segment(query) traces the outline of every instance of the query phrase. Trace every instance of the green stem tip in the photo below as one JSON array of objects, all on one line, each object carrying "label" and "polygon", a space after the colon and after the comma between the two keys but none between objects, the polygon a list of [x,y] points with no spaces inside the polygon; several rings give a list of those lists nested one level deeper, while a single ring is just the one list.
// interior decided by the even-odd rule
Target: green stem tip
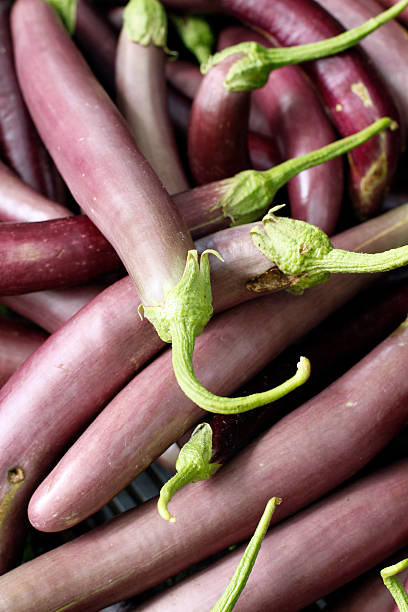
[{"label": "green stem tip", "polygon": [[290,47],[266,48],[255,42],[246,42],[235,45],[211,56],[207,62],[201,66],[201,70],[204,74],[213,66],[219,63],[229,56],[235,54],[240,54],[244,56],[236,61],[229,70],[224,82],[225,87],[231,91],[244,91],[259,88],[265,85],[270,72],[275,69],[284,66],[318,59],[343,52],[360,41],[375,30],[395,17],[408,6],[408,0],[401,0],[392,7],[367,21],[361,25],[330,38],[312,43]]},{"label": "green stem tip", "polygon": [[177,473],[168,481],[164,485],[161,489],[158,504],[158,512],[162,518],[171,522],[176,522],[176,517],[170,514],[167,508],[168,503],[176,492],[187,484],[196,482],[210,478],[222,465],[215,463],[210,463],[212,455],[212,429],[208,423],[201,423],[194,430],[189,441],[181,448],[176,464],[176,469]]},{"label": "green stem tip", "polygon": [[231,580],[222,596],[211,610],[211,612],[230,612],[234,607],[237,602],[240,595],[246,584],[269,526],[273,514],[277,505],[281,503],[281,498],[275,497],[269,500],[265,508],[264,512],[252,537],[235,571]]},{"label": "green stem tip", "polygon": [[171,14],[171,20],[186,48],[194,54],[200,64],[204,63],[209,59],[214,42],[214,37],[209,23],[202,17],[191,15],[181,15]]},{"label": "green stem tip", "polygon": [[400,572],[408,567],[408,558],[407,558],[391,566],[384,568],[380,573],[384,583],[390,592],[395,601],[400,612],[408,612],[408,595],[404,587],[396,576]]}]

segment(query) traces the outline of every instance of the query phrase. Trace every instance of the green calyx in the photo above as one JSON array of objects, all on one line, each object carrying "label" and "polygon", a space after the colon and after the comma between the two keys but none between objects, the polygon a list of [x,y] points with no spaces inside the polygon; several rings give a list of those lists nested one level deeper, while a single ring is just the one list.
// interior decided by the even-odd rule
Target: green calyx
[{"label": "green calyx", "polygon": [[76,20],[77,4],[78,0],[46,0],[53,8],[59,16],[63,24],[70,36],[72,36],[75,30]]},{"label": "green calyx", "polygon": [[158,306],[144,307],[144,313],[146,317],[154,326],[161,339],[166,342],[173,342],[173,328],[179,324],[185,325],[191,332],[194,338],[200,335],[203,329],[210,319],[213,311],[208,256],[211,253],[222,259],[216,251],[208,250],[203,252],[199,262],[197,250],[188,251],[186,266],[182,277],[178,284],[167,294],[163,305]]},{"label": "green calyx", "polygon": [[213,210],[222,208],[224,218],[231,218],[231,225],[238,225],[258,220],[271,204],[277,191],[292,178],[302,171],[335,158],[351,150],[386,128],[396,129],[396,124],[389,117],[381,118],[362,130],[345,138],[336,141],[319,149],[295,158],[288,160],[269,170],[265,171],[247,170],[239,173],[233,177],[222,181],[225,187],[225,193]]},{"label": "green calyx", "polygon": [[124,10],[123,21],[123,25],[130,40],[141,45],[146,46],[150,44],[167,50],[167,18],[165,10],[161,3],[157,0],[130,0]]},{"label": "green calyx", "polygon": [[186,395],[200,407],[211,412],[225,414],[234,414],[247,411],[277,400],[305,382],[310,377],[310,362],[304,357],[300,358],[295,375],[274,389],[246,397],[229,398],[215,395],[203,387],[196,377],[193,368],[193,356],[196,336],[199,336],[212,315],[212,298],[208,257],[211,252],[221,258],[216,251],[208,250],[202,253],[199,263],[197,251],[192,250],[188,252],[185,270],[180,281],[166,296],[163,305],[144,307],[145,315],[153,325],[163,341],[172,343],[172,363],[177,382]]},{"label": "green calyx", "polygon": [[214,43],[214,37],[209,24],[204,18],[191,15],[181,16],[173,14],[171,19],[180,37],[186,48],[194,54],[200,64],[206,62],[210,56],[212,47]]},{"label": "green calyx", "polygon": [[318,59],[340,53],[354,45],[382,25],[395,17],[408,6],[408,0],[401,0],[394,6],[359,26],[344,32],[334,37],[308,44],[289,47],[275,48],[266,48],[254,42],[246,42],[235,45],[213,55],[201,66],[201,70],[204,74],[213,66],[221,62],[227,57],[236,54],[243,56],[234,63],[229,70],[224,82],[225,87],[231,91],[246,91],[262,87],[266,82],[269,74],[272,70],[284,66]]},{"label": "green calyx", "polygon": [[237,602],[240,595],[246,584],[255,562],[272,517],[277,505],[282,502],[281,498],[275,497],[269,500],[265,508],[264,512],[252,537],[237,567],[231,580],[222,596],[211,610],[211,612],[230,612],[234,607]]},{"label": "green calyx", "polygon": [[187,484],[196,482],[210,478],[222,465],[215,463],[210,463],[212,455],[212,429],[208,423],[201,423],[194,430],[189,441],[181,448],[176,464],[176,469],[177,473],[168,481],[164,485],[161,490],[158,505],[158,510],[161,517],[172,522],[176,522],[176,517],[170,514],[167,508],[168,503],[176,492]]},{"label": "green calyx", "polygon": [[251,230],[251,235],[255,245],[265,256],[272,260],[283,274],[292,277],[298,277],[298,281],[287,291],[297,294],[303,293],[304,290],[327,281],[332,273],[357,273],[380,272],[392,270],[408,263],[408,245],[380,253],[369,253],[353,252],[334,248],[326,234],[317,227],[303,221],[284,217],[278,217],[273,213],[282,207],[278,206],[271,209],[262,221],[263,227],[257,226]]},{"label": "green calyx", "polygon": [[380,573],[384,583],[394,599],[397,605],[399,612],[408,612],[408,595],[404,587],[396,576],[400,572],[408,567],[408,558],[407,558],[391,566],[384,568]]}]

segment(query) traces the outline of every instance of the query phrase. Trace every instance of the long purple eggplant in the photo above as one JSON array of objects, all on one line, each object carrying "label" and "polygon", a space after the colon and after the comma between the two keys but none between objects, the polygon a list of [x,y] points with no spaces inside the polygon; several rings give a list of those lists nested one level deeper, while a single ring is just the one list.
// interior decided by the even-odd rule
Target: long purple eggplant
[{"label": "long purple eggplant", "polygon": [[138,147],[161,179],[168,192],[174,194],[187,190],[189,186],[177,149],[176,142],[167,106],[165,67],[167,60],[166,52],[167,38],[167,20],[163,9],[160,41],[152,35],[149,42],[137,40],[132,30],[134,20],[141,19],[140,14],[132,15],[131,2],[125,10],[125,20],[119,38],[116,59],[116,91],[118,105],[130,125]]},{"label": "long purple eggplant", "polygon": [[240,55],[227,58],[220,64],[211,69],[202,81],[192,104],[188,134],[188,153],[190,169],[198,184],[202,184],[223,179],[249,168],[248,141],[248,127],[250,103],[250,94],[246,92],[229,92],[224,86],[224,80],[230,68]]},{"label": "long purple eggplant", "polygon": [[12,43],[10,29],[10,12],[12,1],[2,0],[0,8],[0,35],[2,43],[2,49],[0,67],[0,93],[2,102],[0,116],[0,149],[2,159],[29,185],[37,191],[55,199],[61,195],[61,183],[33,125],[23,100],[15,72]]},{"label": "long purple eggplant", "polygon": [[[393,20],[379,29],[360,43],[361,47],[366,53],[373,66],[377,69],[399,107],[403,124],[408,126],[408,104],[406,96],[408,85],[408,69],[405,61],[408,51],[408,42],[406,32],[400,24]],[[334,0],[317,0],[320,5],[334,16],[344,27],[349,29],[374,16],[383,10],[380,2],[376,0],[359,0],[358,2]],[[390,66],[394,67],[390,71]]]},{"label": "long purple eggplant", "polygon": [[[277,139],[283,159],[294,158],[332,142],[337,137],[317,96],[300,69],[295,66],[287,66],[271,72],[265,86],[252,92],[253,99],[268,122],[271,132]],[[333,233],[339,216],[344,190],[343,160],[336,159],[305,171],[290,180],[287,187],[292,218],[304,220],[316,225],[329,234]],[[265,45],[265,39],[254,32],[236,27],[224,30],[219,37],[219,50],[251,39]]]},{"label": "long purple eggplant", "polygon": [[[377,117],[385,114],[399,121],[398,111],[386,86],[358,49],[351,49],[336,56],[306,63],[305,68],[310,78],[317,88],[333,123],[340,134],[346,135],[372,122]],[[215,3],[216,8],[233,16],[284,46],[306,44],[338,34],[343,31],[339,23],[312,0],[263,0],[255,3],[242,0],[221,0]],[[363,218],[376,213],[394,173],[401,148],[401,135],[395,132],[361,147],[351,155],[350,179],[349,188],[357,214]],[[165,5],[196,9],[195,1],[180,3],[166,0]]]},{"label": "long purple eggplant", "polygon": [[[278,491],[284,501],[274,514],[273,522],[277,522],[322,496],[363,467],[395,434],[406,423],[408,382],[398,365],[408,349],[406,339],[408,328],[405,324],[347,374],[318,396],[283,419],[268,432],[246,449],[212,478],[181,490],[172,502],[178,521],[170,526],[158,516],[155,499],[96,530],[11,572],[0,581],[0,601],[4,607],[12,596],[15,607],[20,596],[22,611],[29,601],[35,601],[38,610],[46,611],[70,604],[74,610],[93,610],[146,589],[198,561],[247,537],[252,533],[266,499]],[[381,494],[377,504],[363,505],[365,513],[380,507],[384,520],[395,505],[385,505]],[[406,526],[401,517],[405,512],[397,505],[397,518],[391,527]],[[52,580],[39,584],[39,573],[55,576]],[[86,573],[77,571],[78,557],[87,569]],[[399,502],[406,503],[407,495],[398,495],[398,488],[396,492]],[[375,538],[382,546],[391,540],[387,538]],[[385,368],[387,372],[386,385],[380,375]],[[381,549],[382,558],[393,549]],[[19,587],[24,579],[25,589]],[[403,473],[407,474],[405,463]]]},{"label": "long purple eggplant", "polygon": [[[180,438],[180,434],[202,418],[203,413],[187,397],[183,397],[171,372],[170,355],[166,353],[146,368],[123,389],[94,421],[68,452],[34,495],[30,504],[30,519],[37,528],[50,531],[63,529],[89,515],[112,497],[172,443]],[[329,286],[307,292],[298,300],[293,301],[289,295],[278,295],[248,304],[218,318],[198,342],[197,370],[211,389],[231,391],[248,379],[249,375],[265,365],[280,351],[312,327],[334,308],[334,303],[338,307],[354,292],[351,285],[359,279],[343,278],[331,290]],[[204,242],[207,248],[218,248],[220,253],[226,256],[221,241],[226,232],[221,232]],[[232,289],[228,285],[228,272],[219,286],[232,296]],[[86,469],[90,459],[90,448],[94,448],[93,473]],[[221,264],[213,269],[214,276],[217,269],[225,270]],[[221,296],[214,291],[215,304]],[[293,330],[293,319],[298,322]],[[92,488],[92,495],[85,493]]]},{"label": "long purple eggplant", "polygon": [[[7,471],[11,465],[22,466],[26,473],[25,480],[10,504],[10,509],[3,521],[0,537],[0,566],[2,573],[14,563],[19,554],[20,522],[24,517],[28,501],[34,489],[71,439],[126,382],[143,364],[164,346],[150,326],[134,315],[134,304],[138,299],[130,279],[123,279],[103,292],[54,334],[11,380],[4,387],[1,393],[0,414],[3,448],[1,463]],[[262,357],[257,346],[252,367],[254,373],[298,337],[314,326],[329,312],[342,304],[370,280],[360,276],[334,280],[332,291],[317,288],[301,298],[285,295],[271,297],[262,304],[250,307],[252,314],[265,318],[270,335],[245,317],[246,307],[242,312],[232,311],[230,315],[233,325],[230,342],[242,342],[245,353],[236,356],[244,360],[245,367],[230,371],[241,379],[229,383],[221,368],[218,372],[222,383],[237,386],[251,375],[246,351],[256,335],[260,334],[260,341],[265,350]],[[238,267],[235,274],[231,273],[231,266],[213,265],[213,275],[219,278],[219,289],[214,285],[214,306],[220,310],[257,295],[246,289],[246,282],[253,277],[259,287],[263,271],[270,269],[270,262],[260,255],[251,241],[242,241],[234,247],[230,232],[239,233],[243,228],[234,228],[198,245],[200,249],[218,247],[227,262],[246,251],[251,269]],[[392,211],[384,217],[362,225],[346,234],[338,244],[348,249],[363,244],[379,250],[406,242],[406,207]],[[200,417],[201,411],[185,398],[176,387],[172,374],[168,370],[166,376],[175,393],[181,394],[180,411],[172,422],[170,413],[166,415],[162,443],[156,448],[152,448],[152,455],[157,456]],[[221,328],[221,333],[216,345],[211,348],[211,333],[205,341],[211,354],[222,362],[224,351],[229,359],[233,358],[221,321],[214,329]],[[6,479],[1,486],[1,501],[11,490]],[[165,372],[157,363],[153,367],[161,378]],[[280,321],[282,311],[288,318],[288,325]],[[142,448],[142,466],[149,460]],[[145,382],[152,392],[151,378]],[[212,367],[210,374],[217,375],[217,369]],[[183,417],[182,411],[185,404],[187,412]],[[21,430],[21,419],[26,426]],[[299,320],[299,307],[303,316]],[[187,413],[192,410],[192,416],[188,418]],[[271,278],[270,271],[265,276]],[[379,231],[378,242],[375,237]]]},{"label": "long purple eggplant", "polygon": [[14,224],[10,223],[0,224],[0,295],[11,295],[62,287],[72,287],[96,280],[122,268],[119,258],[96,227],[85,216],[77,216],[43,222]]},{"label": "long purple eggplant", "polygon": [[65,207],[43,196],[21,180],[15,173],[4,164],[0,162],[0,220],[20,222],[27,221],[42,221],[52,218],[65,217],[69,215],[70,211]]},{"label": "long purple eggplant", "polygon": [[[357,575],[362,571],[373,566],[386,555],[396,551],[408,538],[408,525],[400,518],[406,513],[407,503],[403,498],[408,490],[407,459],[358,480],[291,518],[282,525],[273,528],[263,541],[259,555],[249,581],[235,607],[237,611],[267,610],[271,612],[296,612]],[[241,547],[209,567],[136,609],[145,612],[167,610],[175,612],[184,610],[187,601],[190,612],[206,612],[222,594],[245,548]]]}]

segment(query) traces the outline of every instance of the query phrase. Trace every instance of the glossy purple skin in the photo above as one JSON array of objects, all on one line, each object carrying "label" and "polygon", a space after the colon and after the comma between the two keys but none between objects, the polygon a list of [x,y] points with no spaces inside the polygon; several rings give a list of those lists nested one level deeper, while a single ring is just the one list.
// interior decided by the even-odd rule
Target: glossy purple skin
[{"label": "glossy purple skin", "polygon": [[123,28],[119,37],[116,56],[116,97],[118,106],[127,120],[134,135],[137,146],[160,178],[164,186],[171,195],[187,190],[189,186],[179,155],[173,128],[171,122],[167,104],[165,69],[167,57],[163,48],[151,44],[147,45],[137,44],[130,40],[127,31]]},{"label": "glossy purple skin", "polygon": [[6,316],[0,316],[0,386],[2,386],[25,360],[30,355],[46,340],[47,334],[33,327]]},{"label": "glossy purple skin", "polygon": [[62,287],[74,287],[104,277],[111,272],[122,270],[121,261],[107,241],[86,216],[77,216],[40,222],[0,224],[0,295],[13,295]]},{"label": "glossy purple skin", "polygon": [[20,222],[27,221],[43,221],[52,218],[66,217],[72,213],[67,208],[47,198],[22,181],[15,173],[4,164],[0,162],[0,220]]},{"label": "glossy purple skin", "polygon": [[248,122],[250,103],[250,94],[246,92],[229,92],[224,85],[224,79],[230,67],[236,60],[238,56],[232,56],[211,69],[203,78],[192,104],[188,134],[188,158],[191,171],[197,183],[202,184],[230,177],[237,173],[250,167],[248,152]]},{"label": "glossy purple skin", "polygon": [[[172,371],[170,351],[146,368],[128,385],[114,399],[92,423],[36,491],[30,502],[30,519],[36,528],[47,531],[57,531],[71,526],[101,507],[177,439],[203,416],[203,412],[180,391]],[[351,275],[332,279],[329,285],[314,288],[300,297],[282,293],[250,302],[216,318],[196,341],[195,364],[198,379],[215,393],[231,393],[268,363],[280,352],[350,298],[371,279],[358,275]],[[214,306],[232,297],[234,282],[229,268],[217,260],[213,264]],[[339,243],[351,246],[353,240],[364,241],[360,226],[339,237]],[[214,235],[202,243],[207,248],[215,248],[228,260],[219,237]],[[399,228],[400,236],[405,242],[406,230]],[[92,473],[85,467],[92,461]],[[231,232],[227,229],[221,236]]]},{"label": "glossy purple skin", "polygon": [[[332,122],[341,136],[347,136],[367,126],[380,117],[389,116],[401,124],[399,114],[387,87],[356,47],[335,56],[307,63],[304,67],[320,95]],[[224,10],[265,34],[274,37],[281,45],[286,46],[309,43],[338,34],[343,30],[339,23],[328,13],[312,0],[221,0],[220,4]],[[386,189],[390,183],[400,154],[402,139],[400,133],[402,125],[398,130],[377,136],[350,153],[350,175],[349,188],[356,214],[361,218],[367,218],[378,211]]]},{"label": "glossy purple skin", "polygon": [[17,71],[28,107],[40,134],[69,188],[74,198],[112,245],[121,258],[137,287],[143,303],[150,305],[161,303],[164,294],[178,282],[184,270],[187,252],[194,245],[185,225],[160,181],[139,151],[122,116],[95,78],[49,4],[41,0],[18,0],[13,6],[11,19]]},{"label": "glossy purple skin", "polygon": [[[98,610],[101,606],[127,597],[160,582],[201,559],[251,535],[268,498],[274,495],[281,495],[284,501],[272,517],[275,523],[314,501],[355,473],[386,444],[405,423],[407,414],[408,379],[396,366],[408,351],[408,328],[394,334],[332,386],[296,411],[290,414],[241,453],[213,478],[187,487],[177,493],[171,503],[171,510],[179,520],[171,526],[159,517],[154,500],[113,520],[100,528],[7,574],[0,582],[0,601],[5,609],[6,595],[15,597],[16,612],[23,610],[29,598],[46,611],[48,602],[60,606],[74,600],[79,602],[74,610]],[[381,531],[389,526],[399,539],[398,528],[403,528],[406,537],[406,523],[400,519],[407,511],[398,504],[407,502],[407,495],[401,493],[404,489],[387,487],[396,497],[395,503],[382,495],[374,497],[379,503],[362,504],[362,516],[358,512],[353,520],[364,521],[363,516],[379,510],[384,522]],[[399,545],[391,537],[371,538],[373,544],[381,546],[381,559]],[[97,463],[96,459],[87,463],[86,475],[90,478]],[[39,584],[38,576],[45,573],[54,577],[45,584]],[[87,568],[87,573],[77,571],[78,557]],[[397,519],[388,522],[386,518],[394,508]],[[386,381],[377,374],[385,369],[390,373]],[[105,432],[105,453],[108,447],[111,432]],[[166,407],[171,417],[175,408],[167,403]],[[336,525],[345,530],[347,523],[336,521]],[[352,528],[353,539],[361,531]],[[343,510],[348,507],[341,495]],[[406,483],[407,471],[405,463],[403,471]],[[354,403],[345,411],[346,402]],[[143,425],[150,428],[151,418]],[[360,546],[363,556],[368,549]],[[281,576],[290,576],[292,572],[284,572]],[[19,587],[24,579],[25,589]],[[92,497],[88,488],[85,495]],[[250,491],[250,504],[246,494]],[[298,568],[304,571],[303,562]],[[171,427],[169,419],[165,428]],[[282,552],[276,558],[279,563]]]},{"label": "glossy purple skin", "polygon": [[[252,92],[253,99],[268,123],[270,132],[275,136],[283,160],[294,158],[324,146],[335,140],[336,135],[319,99],[301,70],[295,66],[287,66],[272,72],[265,86]],[[287,186],[292,217],[306,221],[317,226],[330,235],[334,232],[340,212],[344,188],[343,160],[338,158],[302,172],[288,182]],[[270,46],[264,38],[256,33],[240,27],[231,27],[221,33],[218,44],[220,49],[250,40],[254,40],[265,46]]]},{"label": "glossy purple skin", "polygon": [[[271,612],[295,612],[323,597],[327,593],[372,567],[386,556],[394,552],[408,539],[408,524],[400,518],[408,511],[406,495],[408,491],[408,461],[405,459],[368,476],[362,477],[272,529],[264,539],[251,576],[234,609],[238,612],[252,612],[256,610],[267,610]],[[153,600],[136,608],[142,612],[166,611],[177,612],[184,610],[187,601],[190,612],[205,612],[217,601],[224,591],[246,547],[242,546],[213,565],[164,592]],[[282,510],[286,501],[283,497]]]},{"label": "glossy purple skin", "polygon": [[12,43],[10,29],[10,12],[12,1],[2,0],[0,7],[0,37],[3,50],[0,56],[0,156],[22,179],[26,183],[39,192],[54,199],[60,193],[59,189],[60,185],[53,166],[40,140],[25,106],[15,72]]},{"label": "glossy purple skin", "polygon": [[[392,20],[370,35],[360,43],[360,47],[366,52],[370,62],[379,73],[400,109],[404,127],[408,126],[408,102],[406,94],[408,87],[408,68],[406,64],[406,58],[408,54],[408,39],[406,31],[396,20]],[[347,29],[355,27],[380,13],[383,9],[382,3],[375,0],[360,0],[356,2],[352,0],[316,0],[320,5],[334,16]]]}]

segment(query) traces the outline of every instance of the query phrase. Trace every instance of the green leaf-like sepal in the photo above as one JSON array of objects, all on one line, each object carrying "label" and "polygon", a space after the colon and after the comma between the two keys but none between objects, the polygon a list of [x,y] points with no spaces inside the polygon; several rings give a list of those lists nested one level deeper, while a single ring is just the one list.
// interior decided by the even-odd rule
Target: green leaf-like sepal
[{"label": "green leaf-like sepal", "polygon": [[124,10],[123,25],[130,40],[141,45],[146,46],[150,44],[166,49],[167,39],[167,18],[166,13],[161,3],[157,0],[130,0]]},{"label": "green leaf-like sepal", "polygon": [[278,206],[271,209],[262,221],[263,227],[257,226],[250,232],[255,245],[266,257],[273,261],[282,273],[291,277],[298,277],[298,281],[287,291],[297,294],[301,293],[306,289],[325,282],[329,279],[331,273],[371,273],[388,271],[406,265],[408,261],[408,245],[378,253],[367,253],[347,251],[333,247],[327,235],[317,227],[303,221],[282,217],[277,217],[274,212],[282,207]]},{"label": "green leaf-like sepal", "polygon": [[330,276],[329,272],[315,268],[315,264],[321,261],[333,248],[327,235],[317,227],[303,221],[284,217],[278,217],[273,213],[282,206],[272,208],[262,221],[263,227],[257,226],[251,230],[252,239],[259,250],[276,264],[280,271],[288,276],[296,276],[300,279],[290,291],[296,293],[301,293],[309,287],[326,282]]},{"label": "green leaf-like sepal", "polygon": [[237,174],[232,178],[223,180],[226,190],[223,196],[213,209],[222,209],[223,217],[231,219],[231,226],[239,225],[252,222],[260,218],[270,204],[278,189],[281,185],[275,181],[268,171],[245,170]]},{"label": "green leaf-like sepal", "polygon": [[318,59],[340,53],[356,44],[379,27],[395,17],[408,6],[408,0],[401,0],[389,9],[370,19],[361,25],[330,38],[307,44],[288,47],[272,48],[268,49],[254,42],[244,42],[226,49],[209,58],[201,68],[204,74],[213,66],[219,63],[229,56],[235,54],[239,54],[245,56],[238,59],[230,68],[224,82],[225,87],[231,91],[249,91],[261,87],[265,84],[269,74],[272,70],[285,66]]},{"label": "green leaf-like sepal", "polygon": [[71,37],[75,30],[76,20],[77,4],[78,0],[46,0],[52,6],[59,16],[63,23],[66,29]]},{"label": "green leaf-like sepal", "polygon": [[199,262],[197,250],[190,250],[188,254],[185,269],[182,277],[178,284],[166,295],[164,304],[159,306],[144,307],[144,314],[154,326],[161,339],[166,342],[172,342],[172,325],[182,323],[189,329],[194,338],[201,334],[203,329],[210,319],[213,311],[212,304],[212,295],[210,281],[210,272],[208,258],[210,253],[220,257],[215,251],[207,250],[202,254]]},{"label": "green leaf-like sepal", "polygon": [[214,43],[214,37],[209,24],[204,18],[192,15],[181,16],[172,14],[171,19],[175,26],[180,37],[187,49],[193,53],[200,64],[206,62],[210,56],[212,47]]},{"label": "green leaf-like sepal", "polygon": [[168,512],[167,505],[176,492],[187,484],[196,482],[210,478],[222,465],[215,463],[210,463],[212,455],[212,429],[208,423],[201,423],[194,430],[189,441],[181,448],[176,464],[176,469],[177,473],[161,488],[158,504],[158,510],[163,519],[175,522],[176,518]]}]

